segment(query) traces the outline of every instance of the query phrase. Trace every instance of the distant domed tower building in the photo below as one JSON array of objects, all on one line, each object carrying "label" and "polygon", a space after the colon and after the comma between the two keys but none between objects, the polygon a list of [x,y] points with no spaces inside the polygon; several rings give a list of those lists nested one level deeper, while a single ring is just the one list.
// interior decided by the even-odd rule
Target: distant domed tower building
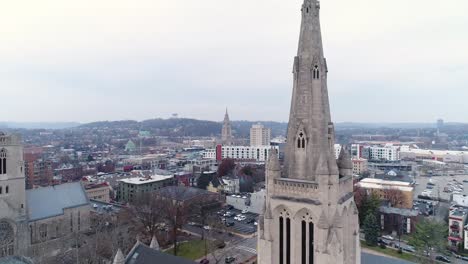
[{"label": "distant domed tower building", "polygon": [[294,60],[293,69],[293,91],[284,163],[282,168],[276,155],[271,155],[268,161],[266,171],[266,199],[264,212],[259,221],[258,250],[258,263],[263,264],[355,264],[360,262],[359,226],[358,213],[353,194],[352,163],[347,150],[343,148],[337,161],[334,151],[334,126],[331,120],[327,84],[328,68],[324,57],[319,17],[320,3],[316,0],[305,0],[301,8],[302,16],[298,53]]},{"label": "distant domed tower building", "polygon": [[23,149],[20,137],[15,135],[8,135],[0,131],[0,258],[8,256],[19,255],[24,255],[29,247],[28,224],[26,207],[25,180],[23,154]]},{"label": "distant domed tower building", "polygon": [[225,116],[223,121],[222,132],[222,144],[225,145],[233,145],[232,128],[231,123],[229,117],[228,111],[226,108]]}]

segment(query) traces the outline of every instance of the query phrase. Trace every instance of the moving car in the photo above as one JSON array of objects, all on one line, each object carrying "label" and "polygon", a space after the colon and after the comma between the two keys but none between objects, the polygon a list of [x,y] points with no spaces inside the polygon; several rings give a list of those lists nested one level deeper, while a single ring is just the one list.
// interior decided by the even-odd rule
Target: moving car
[{"label": "moving car", "polygon": [[437,255],[435,259],[442,262],[447,263],[451,263],[451,261],[449,260],[450,259],[444,256],[440,255],[438,257]]},{"label": "moving car", "polygon": [[233,263],[236,259],[234,257],[227,257],[225,258],[225,262],[226,264]]}]

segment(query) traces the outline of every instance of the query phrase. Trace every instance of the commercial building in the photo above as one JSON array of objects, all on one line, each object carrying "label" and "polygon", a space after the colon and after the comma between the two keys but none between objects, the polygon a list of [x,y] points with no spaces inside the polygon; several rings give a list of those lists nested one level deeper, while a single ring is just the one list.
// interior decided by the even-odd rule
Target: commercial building
[{"label": "commercial building", "polygon": [[409,148],[405,148],[400,152],[400,156],[402,159],[415,160],[432,160],[447,163],[451,163],[468,164],[468,151],[455,151],[443,150],[423,149]]},{"label": "commercial building", "polygon": [[391,199],[392,198],[387,196],[392,195],[392,191],[397,191],[401,192],[401,196],[398,204],[391,205],[394,207],[401,208],[413,208],[413,199],[414,187],[411,182],[396,181],[380,179],[370,178],[366,178],[357,183],[357,186],[371,192],[375,193],[385,200]]},{"label": "commercial building", "polygon": [[111,199],[110,200],[110,195],[111,189],[108,183],[104,182],[105,183],[100,183],[96,184],[92,183],[88,184],[84,183],[84,187],[87,195],[90,200],[94,200],[106,203],[109,203]]},{"label": "commercial building", "polygon": [[449,213],[449,229],[448,242],[450,247],[457,249],[459,244],[464,242],[465,236],[464,232],[466,224],[468,210],[463,207],[451,207]]},{"label": "commercial building", "polygon": [[356,175],[361,175],[368,170],[368,163],[367,159],[359,158],[353,158],[351,159],[353,166],[353,174]]},{"label": "commercial building", "polygon": [[29,189],[33,188],[36,186],[47,186],[52,183],[54,174],[53,169],[52,162],[43,158],[43,153],[42,148],[33,147],[35,148],[28,148],[24,150],[24,167],[26,179],[26,188]]},{"label": "commercial building", "polygon": [[264,127],[264,125],[260,124],[255,124],[251,127],[250,132],[250,146],[268,146],[270,145],[271,135],[271,129]]},{"label": "commercial building", "polygon": [[119,202],[131,202],[135,200],[139,195],[146,193],[153,192],[165,187],[178,184],[174,176],[156,175],[142,176],[118,180],[119,185],[118,186],[117,194],[117,198]]}]

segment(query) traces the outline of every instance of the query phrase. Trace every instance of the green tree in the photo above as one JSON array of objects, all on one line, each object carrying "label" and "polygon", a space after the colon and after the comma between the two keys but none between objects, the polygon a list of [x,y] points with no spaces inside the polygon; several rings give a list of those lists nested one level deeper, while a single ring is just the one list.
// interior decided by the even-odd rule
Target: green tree
[{"label": "green tree", "polygon": [[425,252],[430,252],[434,250],[439,252],[444,251],[447,243],[448,230],[445,224],[441,222],[434,220],[423,219],[418,223],[416,224],[415,231],[412,235],[408,243],[413,246],[420,252],[427,251]]},{"label": "green tree", "polygon": [[367,245],[372,246],[376,246],[378,242],[379,232],[379,227],[375,214],[370,213],[366,215],[363,225],[363,228]]},{"label": "green tree", "polygon": [[372,214],[377,217],[378,213],[378,210],[381,203],[381,200],[379,196],[375,193],[374,192],[368,193],[368,191],[361,188],[357,187],[354,192],[355,194],[355,199],[356,203],[359,213],[359,218],[361,226],[363,226],[363,224],[368,214]]}]

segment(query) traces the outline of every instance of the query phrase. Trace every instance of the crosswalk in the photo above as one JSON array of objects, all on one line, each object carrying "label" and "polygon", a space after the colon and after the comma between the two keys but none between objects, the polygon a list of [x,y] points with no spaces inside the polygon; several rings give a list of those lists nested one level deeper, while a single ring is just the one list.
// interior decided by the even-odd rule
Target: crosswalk
[{"label": "crosswalk", "polygon": [[257,254],[257,250],[255,249],[244,246],[237,246],[236,249],[243,250],[253,254]]}]

